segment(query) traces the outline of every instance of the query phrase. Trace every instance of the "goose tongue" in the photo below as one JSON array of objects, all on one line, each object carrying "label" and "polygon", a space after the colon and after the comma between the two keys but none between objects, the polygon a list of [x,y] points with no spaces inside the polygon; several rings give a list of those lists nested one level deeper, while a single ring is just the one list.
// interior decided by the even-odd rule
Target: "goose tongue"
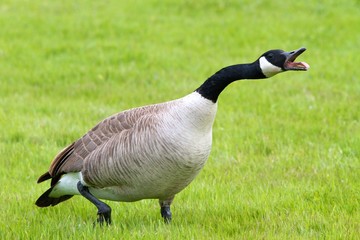
[{"label": "goose tongue", "polygon": [[306,49],[307,48],[300,48],[300,49],[285,53],[286,57],[286,60],[284,64],[284,69],[287,70],[294,70],[305,71],[309,69],[311,67],[305,62],[294,62],[297,57],[303,53]]}]

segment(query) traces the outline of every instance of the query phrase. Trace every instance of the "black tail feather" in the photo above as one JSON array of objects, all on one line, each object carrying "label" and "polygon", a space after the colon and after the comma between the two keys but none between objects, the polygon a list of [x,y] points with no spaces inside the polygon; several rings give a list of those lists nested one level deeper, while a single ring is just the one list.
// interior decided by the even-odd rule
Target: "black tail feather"
[{"label": "black tail feather", "polygon": [[53,188],[50,188],[40,196],[37,200],[35,204],[39,207],[43,207],[54,206],[73,197],[73,195],[65,195],[58,198],[55,198],[49,197],[49,195],[51,192]]},{"label": "black tail feather", "polygon": [[37,183],[40,183],[49,179],[51,179],[51,176],[49,172],[47,172],[45,173],[39,177],[39,180],[38,178]]}]

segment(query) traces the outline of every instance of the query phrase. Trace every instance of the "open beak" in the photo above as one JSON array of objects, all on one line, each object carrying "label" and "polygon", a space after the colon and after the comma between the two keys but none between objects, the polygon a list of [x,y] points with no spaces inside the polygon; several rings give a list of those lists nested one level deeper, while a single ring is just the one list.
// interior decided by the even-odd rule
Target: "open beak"
[{"label": "open beak", "polygon": [[285,56],[286,56],[286,60],[283,67],[285,71],[286,70],[305,71],[311,67],[305,62],[294,62],[297,57],[303,53],[306,49],[307,48],[301,48],[290,52],[284,52]]}]

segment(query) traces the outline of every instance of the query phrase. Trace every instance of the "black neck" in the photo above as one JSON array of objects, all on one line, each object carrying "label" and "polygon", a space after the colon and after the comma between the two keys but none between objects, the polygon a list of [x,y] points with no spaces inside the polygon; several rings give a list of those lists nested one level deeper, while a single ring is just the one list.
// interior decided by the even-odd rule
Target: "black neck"
[{"label": "black neck", "polygon": [[248,64],[240,64],[226,67],[217,72],[206,80],[199,88],[194,91],[199,93],[204,97],[214,102],[215,103],[217,101],[218,97],[223,90],[231,83],[238,80],[247,79],[259,79],[266,78],[262,72],[259,65],[258,61]]}]

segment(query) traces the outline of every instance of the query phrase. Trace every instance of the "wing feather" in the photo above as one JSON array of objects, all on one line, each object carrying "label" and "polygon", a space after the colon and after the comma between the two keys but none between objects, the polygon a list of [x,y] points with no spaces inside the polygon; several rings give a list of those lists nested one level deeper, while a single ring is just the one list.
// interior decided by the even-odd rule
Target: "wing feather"
[{"label": "wing feather", "polygon": [[134,125],[141,117],[149,114],[153,114],[161,109],[156,104],[129,110],[116,114],[105,119],[99,123],[82,137],[68,146],[57,154],[52,162],[48,172],[39,177],[38,182],[39,183],[52,178],[51,186],[55,185],[60,178],[62,174],[70,172],[78,172],[82,170],[84,159],[104,144],[106,144],[114,135],[123,133],[123,131],[131,129]]}]

